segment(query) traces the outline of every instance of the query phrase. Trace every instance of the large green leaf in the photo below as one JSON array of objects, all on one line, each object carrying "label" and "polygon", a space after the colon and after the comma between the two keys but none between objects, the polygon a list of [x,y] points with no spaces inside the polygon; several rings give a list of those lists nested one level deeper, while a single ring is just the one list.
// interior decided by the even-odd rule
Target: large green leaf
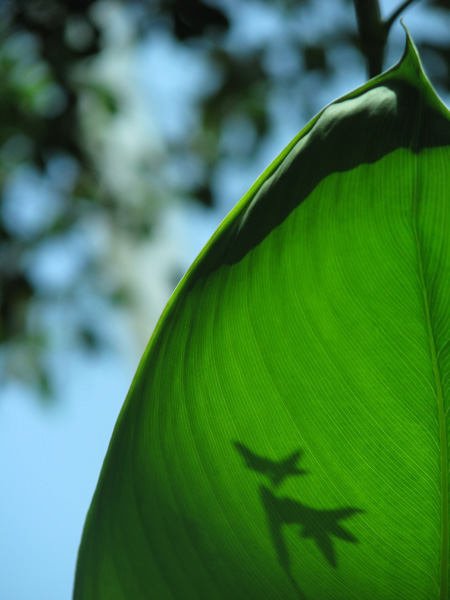
[{"label": "large green leaf", "polygon": [[324,109],[294,140],[261,177],[221,225],[172,296],[139,367],[115,429],[83,533],[75,585],[76,600],[128,599],[179,600],[319,599],[445,600],[449,597],[448,470],[448,399],[450,392],[450,117],[423,73],[414,47],[410,41],[399,65]]}]

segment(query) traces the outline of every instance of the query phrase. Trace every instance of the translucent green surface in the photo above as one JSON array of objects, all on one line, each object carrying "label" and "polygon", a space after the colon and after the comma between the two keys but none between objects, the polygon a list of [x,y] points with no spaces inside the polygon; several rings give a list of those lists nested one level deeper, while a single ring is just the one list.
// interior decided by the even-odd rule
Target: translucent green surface
[{"label": "translucent green surface", "polygon": [[219,227],[171,298],[139,367],[115,429],[83,533],[75,584],[75,600],[149,599],[154,600],[352,600],[448,600],[449,549],[448,524],[448,404],[450,380],[450,118],[423,73],[414,47],[409,40],[403,59],[397,66],[326,108],[288,146]]}]

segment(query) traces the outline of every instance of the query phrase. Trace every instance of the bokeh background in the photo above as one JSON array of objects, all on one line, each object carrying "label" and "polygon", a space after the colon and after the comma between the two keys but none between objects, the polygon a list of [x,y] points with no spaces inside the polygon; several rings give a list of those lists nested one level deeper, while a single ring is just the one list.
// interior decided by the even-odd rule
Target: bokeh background
[{"label": "bokeh background", "polygon": [[[349,0],[0,0],[0,600],[61,600],[71,596],[77,550],[84,521],[112,430],[140,357],[171,292],[216,227],[270,161],[321,107],[367,80],[366,64],[360,50],[353,2]],[[419,48],[426,71],[445,103],[450,102],[450,0],[417,0],[405,12],[405,21]],[[394,65],[403,51],[405,36],[398,22],[391,31],[384,67]],[[401,1],[381,0],[382,15],[389,15]]]}]

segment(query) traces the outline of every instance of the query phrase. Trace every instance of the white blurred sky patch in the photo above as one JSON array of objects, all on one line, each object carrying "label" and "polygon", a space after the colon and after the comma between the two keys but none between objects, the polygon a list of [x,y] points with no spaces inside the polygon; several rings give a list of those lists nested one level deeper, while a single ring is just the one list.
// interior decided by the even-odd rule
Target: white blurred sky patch
[{"label": "white blurred sky patch", "polygon": [[100,103],[98,93],[84,94],[81,110],[87,143],[108,186],[116,193],[132,204],[147,201],[148,210],[152,211],[156,198],[145,198],[148,187],[147,177],[155,170],[153,166],[164,159],[164,140],[163,133],[158,123],[158,113],[154,110],[145,93],[140,82],[140,73],[138,56],[140,51],[133,42],[133,28],[127,8],[116,3],[103,1],[99,4],[95,13],[103,34],[103,49],[78,76],[81,83],[87,87],[103,86],[114,94],[119,106],[119,111],[108,113]]}]

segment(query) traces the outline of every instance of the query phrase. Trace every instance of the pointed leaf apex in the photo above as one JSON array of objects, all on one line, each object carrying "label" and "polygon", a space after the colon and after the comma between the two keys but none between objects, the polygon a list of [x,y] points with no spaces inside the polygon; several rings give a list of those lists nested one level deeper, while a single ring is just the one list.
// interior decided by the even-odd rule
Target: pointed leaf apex
[{"label": "pointed leaf apex", "polygon": [[432,84],[425,73],[418,50],[407,28],[402,19],[400,21],[406,35],[405,49],[399,62],[391,69],[384,74],[389,77],[391,73],[394,77],[403,79],[417,88],[421,89],[428,104],[441,113],[445,114],[446,118],[449,118],[449,112],[446,106],[439,97]]},{"label": "pointed leaf apex", "polygon": [[407,75],[406,79],[416,79],[418,75],[422,79],[424,78],[430,86],[430,84],[424,73],[423,67],[421,61],[417,48],[402,18],[400,22],[405,32],[406,36],[405,49],[401,59],[397,66],[404,73]]}]

